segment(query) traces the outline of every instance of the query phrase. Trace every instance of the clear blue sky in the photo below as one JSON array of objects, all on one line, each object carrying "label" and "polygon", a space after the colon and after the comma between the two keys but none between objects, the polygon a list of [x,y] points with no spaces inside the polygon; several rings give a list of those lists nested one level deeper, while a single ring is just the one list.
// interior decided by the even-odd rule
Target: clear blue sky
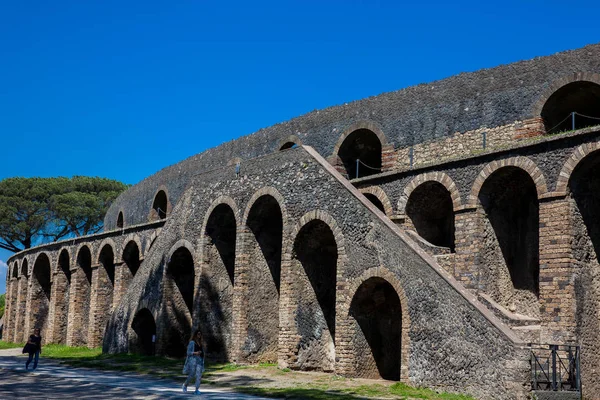
[{"label": "clear blue sky", "polygon": [[[163,167],[218,144],[309,111],[457,74],[600,42],[598,25],[599,1],[530,1],[474,2],[329,1],[266,2],[200,1],[4,1],[0,6],[0,136],[3,144],[0,177],[25,176],[96,175],[135,183]],[[4,292],[4,268],[0,262],[0,293]],[[11,254],[0,250],[0,260],[6,260]]]}]

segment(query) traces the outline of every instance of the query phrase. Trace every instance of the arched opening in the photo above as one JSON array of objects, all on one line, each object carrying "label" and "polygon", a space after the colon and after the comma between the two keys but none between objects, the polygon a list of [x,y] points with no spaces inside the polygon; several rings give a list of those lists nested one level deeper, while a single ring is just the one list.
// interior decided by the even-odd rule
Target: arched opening
[{"label": "arched opening", "polygon": [[[600,125],[600,85],[587,81],[578,81],[566,85],[560,88],[549,97],[544,106],[541,113],[544,122],[546,133],[557,133],[576,129],[580,129],[591,126]],[[576,113],[573,119],[572,113]]]},{"label": "arched opening", "polygon": [[482,270],[480,274],[487,292],[495,301],[511,310],[534,316],[539,315],[539,303],[537,299],[539,291],[539,210],[536,187],[528,172],[516,167],[504,167],[495,171],[484,183],[479,194],[479,200],[485,212],[484,225],[484,245],[480,266]]},{"label": "arched opening", "polygon": [[300,339],[298,350],[297,367],[306,370],[317,370],[330,371],[334,370],[335,355],[336,277],[338,254],[337,244],[333,232],[327,224],[320,220],[313,220],[305,225],[300,231],[295,239],[292,260],[298,305],[296,315],[296,325]]},{"label": "arched opening", "polygon": [[92,277],[92,257],[90,249],[86,246],[82,246],[78,252],[76,260],[77,265],[72,280],[75,286],[75,290],[70,299],[70,308],[69,312],[78,318],[73,318],[67,329],[67,343],[71,346],[83,346],[88,344],[89,324],[91,315],[90,308]]},{"label": "arched opening", "polygon": [[28,263],[27,259],[24,259],[22,263],[21,270],[21,276],[27,278],[29,274],[28,271]]},{"label": "arched opening", "polygon": [[600,177],[598,173],[600,166],[600,150],[590,154],[581,161],[574,170],[569,181],[569,187],[571,199],[573,227],[573,253],[580,267],[575,276],[576,318],[576,333],[582,348],[581,361],[582,381],[587,382],[593,381],[592,372],[600,370],[600,265],[598,259],[600,252]]},{"label": "arched opening", "polygon": [[165,287],[165,296],[167,300],[166,313],[166,317],[168,321],[166,332],[166,344],[165,351],[168,356],[177,357],[184,357],[187,345],[191,336],[194,299],[195,271],[194,266],[194,260],[190,251],[185,247],[179,247],[171,256],[167,264]]},{"label": "arched opening", "polygon": [[62,344],[66,344],[68,322],[69,298],[71,281],[70,260],[69,254],[65,248],[60,253],[58,261],[58,272],[54,278],[54,285],[56,285],[54,304],[55,302],[54,317],[54,331],[53,338],[55,343]]},{"label": "arched opening", "polygon": [[12,278],[18,278],[18,264],[16,262],[13,264],[12,273]]},{"label": "arched opening", "polygon": [[31,330],[35,328],[41,329],[42,335],[46,335],[47,322],[49,317],[48,313],[50,304],[51,286],[51,270],[50,261],[48,257],[45,253],[41,253],[36,260],[33,268],[31,289],[31,298],[30,296],[32,314],[28,316],[30,319],[30,325]]},{"label": "arched opening", "polygon": [[249,279],[247,295],[249,304],[254,305],[248,308],[248,331],[244,349],[245,354],[250,361],[269,362],[276,362],[279,330],[279,299],[282,245],[283,219],[279,204],[275,198],[268,194],[259,198],[253,205],[248,215],[247,226],[252,234],[248,238],[247,249],[249,269],[248,273]]},{"label": "arched opening", "polygon": [[118,270],[118,275],[119,279],[116,279],[116,284],[115,288],[114,301],[115,306],[119,303],[121,299],[126,293],[133,278],[137,272],[141,263],[139,247],[136,241],[132,240],[126,244],[122,254],[123,265]]},{"label": "arched opening", "polygon": [[406,214],[409,219],[409,229],[414,228],[418,235],[430,243],[436,246],[448,248],[453,252],[455,248],[455,218],[452,199],[450,193],[445,186],[436,181],[429,181],[420,185],[412,191],[406,205]]},{"label": "arched opening", "polygon": [[124,226],[124,220],[123,213],[121,212],[119,212],[117,220],[117,228],[123,228]]},{"label": "arched opening", "polygon": [[96,269],[97,279],[94,283],[93,292],[95,296],[95,308],[93,311],[93,318],[90,322],[92,331],[87,345],[96,346],[102,343],[102,340],[107,323],[110,318],[114,305],[113,305],[115,274],[114,252],[112,247],[108,243],[101,248],[98,259],[100,266]]},{"label": "arched opening", "polygon": [[208,354],[212,359],[224,361],[229,359],[232,345],[232,317],[236,236],[237,225],[234,212],[228,204],[220,204],[213,210],[208,219],[204,234],[204,260],[198,293],[199,301],[199,326],[207,342]]},{"label": "arched opening", "polygon": [[382,278],[374,277],[363,282],[353,297],[350,309],[350,315],[357,324],[354,339],[356,366],[357,375],[364,378],[376,379],[381,378],[389,380],[400,380],[402,317],[401,306],[399,297],[392,285]]},{"label": "arched opening", "polygon": [[282,150],[293,149],[298,147],[298,145],[294,142],[290,142],[292,141],[288,142],[287,142],[280,147],[280,151]]},{"label": "arched opening", "polygon": [[383,204],[379,199],[378,197],[373,194],[369,193],[364,193],[364,196],[374,205],[381,211],[385,214],[385,208]]},{"label": "arched opening", "polygon": [[153,315],[147,308],[143,308],[136,313],[133,319],[131,326],[133,333],[133,337],[130,343],[130,351],[134,353],[145,355],[154,355],[154,344],[153,339],[156,334],[156,324]]},{"label": "arched opening", "polygon": [[123,252],[123,260],[127,267],[129,277],[129,281],[136,274],[141,264],[139,247],[135,241],[131,241],[127,243],[127,244]]},{"label": "arched opening", "polygon": [[349,179],[359,178],[379,173],[381,172],[382,164],[382,144],[377,135],[373,132],[367,129],[359,129],[347,136],[339,149],[338,155],[343,164]]},{"label": "arched opening", "polygon": [[167,215],[168,200],[165,191],[160,190],[155,196],[152,207],[157,218],[158,219],[165,219]]},{"label": "arched opening", "polygon": [[[191,315],[193,308],[194,286],[195,278],[193,257],[188,249],[183,246],[175,251],[168,262],[167,271],[167,278],[171,279],[175,284],[182,302],[181,305],[186,307]],[[171,293],[172,295],[176,295],[175,293]]]}]

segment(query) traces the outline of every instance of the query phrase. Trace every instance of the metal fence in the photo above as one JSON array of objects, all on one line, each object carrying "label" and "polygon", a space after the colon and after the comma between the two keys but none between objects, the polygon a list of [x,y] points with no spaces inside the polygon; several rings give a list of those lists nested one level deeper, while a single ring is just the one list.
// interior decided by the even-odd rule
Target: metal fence
[{"label": "metal fence", "polygon": [[535,345],[531,347],[531,360],[532,390],[557,391],[571,391],[581,393],[580,352],[580,347],[573,345],[555,345],[537,346]]}]

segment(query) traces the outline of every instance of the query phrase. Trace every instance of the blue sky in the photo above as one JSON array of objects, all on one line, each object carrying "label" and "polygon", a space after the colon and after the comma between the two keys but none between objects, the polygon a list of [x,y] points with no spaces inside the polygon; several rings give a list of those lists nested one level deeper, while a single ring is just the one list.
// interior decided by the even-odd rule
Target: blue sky
[{"label": "blue sky", "polygon": [[[54,1],[1,2],[0,7],[0,136],[2,140],[0,179],[13,176],[54,176],[89,175],[109,177],[133,184],[159,169],[213,146],[309,111],[457,74],[566,50],[600,42],[598,19],[600,4],[594,1],[530,1],[474,2],[328,1],[217,2],[199,1]],[[0,261],[0,293],[5,291],[5,268]],[[6,260],[11,254],[0,250],[0,260]]]}]

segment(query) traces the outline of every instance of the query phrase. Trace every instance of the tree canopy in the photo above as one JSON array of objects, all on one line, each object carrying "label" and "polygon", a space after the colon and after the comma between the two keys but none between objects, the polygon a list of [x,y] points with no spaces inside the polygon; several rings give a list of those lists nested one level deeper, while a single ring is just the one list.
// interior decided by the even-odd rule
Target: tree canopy
[{"label": "tree canopy", "polygon": [[10,251],[17,252],[35,245],[58,240],[62,238],[97,233],[102,229],[104,215],[112,202],[128,186],[118,181],[97,177],[75,176],[71,178],[62,177],[52,178],[10,178],[0,181],[0,247]]}]

